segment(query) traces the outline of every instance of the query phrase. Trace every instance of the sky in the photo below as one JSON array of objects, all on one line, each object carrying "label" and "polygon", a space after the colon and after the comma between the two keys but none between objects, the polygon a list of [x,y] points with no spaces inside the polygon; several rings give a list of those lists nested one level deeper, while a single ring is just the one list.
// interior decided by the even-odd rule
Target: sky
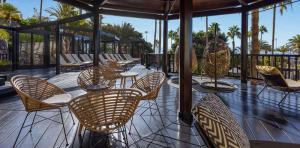
[{"label": "sky", "polygon": [[[275,34],[276,39],[275,43],[275,47],[279,47],[287,43],[289,39],[296,35],[296,34],[300,34],[300,2],[292,3],[292,7],[288,5],[288,10],[284,12],[284,14],[280,16],[279,9],[277,9],[276,33]],[[102,23],[116,24],[120,25],[125,22],[132,24],[135,28],[139,32],[143,33],[144,38],[149,42],[153,43],[154,37],[154,27],[155,21],[150,19],[144,19],[125,17],[111,16],[105,15]],[[222,32],[228,32],[228,29],[230,26],[237,25],[240,27],[241,21],[241,14],[229,14],[231,15],[213,16],[208,18],[210,25],[213,21],[219,23]],[[40,0],[7,0],[7,2],[14,4],[21,12],[23,14],[23,18],[25,18],[33,16],[34,10],[36,7],[39,11]],[[263,40],[268,41],[271,45],[272,35],[272,24],[273,10],[268,10],[260,13],[260,19],[259,24],[267,27],[268,32],[263,35]],[[193,31],[205,30],[205,18],[198,18],[193,18]],[[51,7],[55,7],[57,4],[57,2],[50,0],[44,0],[43,10],[49,9]],[[179,20],[170,20],[169,23],[169,30],[176,30],[179,26]],[[240,40],[236,38],[236,45],[239,46],[240,44]],[[43,16],[48,16],[47,12],[43,11]],[[249,17],[249,28],[251,25],[251,17]],[[169,41],[169,48],[170,46],[170,39]],[[231,43],[230,39],[228,43]],[[145,32],[149,32],[146,34]]]}]

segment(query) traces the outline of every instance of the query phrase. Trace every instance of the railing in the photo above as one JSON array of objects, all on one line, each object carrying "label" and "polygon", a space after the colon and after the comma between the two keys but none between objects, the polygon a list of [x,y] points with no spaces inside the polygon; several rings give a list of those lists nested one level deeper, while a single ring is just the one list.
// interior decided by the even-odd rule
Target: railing
[{"label": "railing", "polygon": [[[300,70],[300,55],[280,55],[260,54],[248,54],[247,57],[248,57],[247,61],[247,70],[248,78],[256,79],[260,77],[255,69],[255,65],[265,65],[274,66],[278,68],[283,74],[286,78],[290,79],[299,80],[300,78],[299,74]],[[241,56],[240,54],[236,54],[231,56],[231,62],[230,69],[227,75],[227,76],[232,77],[240,77],[241,69]],[[162,54],[151,54],[153,53],[144,55],[142,59],[147,67],[153,67],[160,68],[162,65]],[[175,69],[174,54],[168,54],[168,72],[171,73],[176,73]],[[197,56],[198,64],[198,70],[195,71],[194,74],[201,74],[202,65],[202,56]]]}]

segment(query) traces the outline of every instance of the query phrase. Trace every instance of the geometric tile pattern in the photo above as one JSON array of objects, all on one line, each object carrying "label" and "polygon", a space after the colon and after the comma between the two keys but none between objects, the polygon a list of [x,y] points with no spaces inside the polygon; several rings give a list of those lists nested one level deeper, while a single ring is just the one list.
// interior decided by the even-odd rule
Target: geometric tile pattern
[{"label": "geometric tile pattern", "polygon": [[209,95],[204,97],[203,97],[201,101],[197,105],[196,104],[192,110],[194,116],[198,122],[200,128],[202,128],[205,133],[209,138],[209,139],[216,147],[221,148],[250,148],[249,140],[246,135],[237,122],[234,118],[232,114],[222,101],[217,96],[213,95]]}]

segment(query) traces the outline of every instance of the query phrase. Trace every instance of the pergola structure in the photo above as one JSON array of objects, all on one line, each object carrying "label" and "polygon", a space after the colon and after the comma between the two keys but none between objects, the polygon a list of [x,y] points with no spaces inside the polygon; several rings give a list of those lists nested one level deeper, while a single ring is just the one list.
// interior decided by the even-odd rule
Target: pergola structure
[{"label": "pergola structure", "polygon": [[[113,15],[130,17],[154,19],[159,19],[164,21],[163,41],[163,71],[167,73],[168,24],[168,20],[176,19],[180,19],[180,69],[179,73],[180,77],[180,107],[179,116],[185,123],[191,123],[192,119],[191,111],[192,103],[192,72],[191,68],[192,42],[192,18],[195,17],[241,13],[241,26],[242,30],[241,45],[241,80],[244,84],[247,80],[247,53],[248,47],[247,43],[248,21],[248,12],[252,10],[270,5],[276,3],[284,1],[285,0],[55,0],[64,3],[66,3],[87,11],[87,13],[82,15],[57,21],[38,24],[21,28],[22,29],[31,28],[37,26],[44,26],[50,23],[56,24],[57,36],[56,41],[60,39],[59,34],[60,24],[87,18],[92,16],[94,24],[93,27],[93,47],[95,52],[94,55],[94,65],[98,65],[98,54],[100,51],[100,22],[99,14],[108,15]],[[57,44],[57,49],[61,46]],[[57,50],[58,54],[59,54],[59,50]]]}]

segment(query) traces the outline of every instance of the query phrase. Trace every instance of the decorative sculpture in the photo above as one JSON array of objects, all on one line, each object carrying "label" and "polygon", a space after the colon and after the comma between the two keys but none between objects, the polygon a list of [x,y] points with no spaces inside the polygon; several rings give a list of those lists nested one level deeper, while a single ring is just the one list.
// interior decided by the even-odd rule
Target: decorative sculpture
[{"label": "decorative sculpture", "polygon": [[218,38],[216,45],[215,49],[214,50],[215,43],[213,42],[209,42],[208,47],[205,49],[204,54],[204,70],[205,74],[211,78],[219,79],[223,77],[228,73],[230,65],[230,58],[231,58],[230,54],[230,50],[226,43],[223,40],[219,39]]},{"label": "decorative sculpture", "polygon": [[[197,70],[198,66],[198,62],[195,49],[193,47],[192,52],[192,72],[195,72]],[[179,71],[179,47],[177,47],[175,51],[174,58],[175,65],[174,67],[175,71]]]}]

